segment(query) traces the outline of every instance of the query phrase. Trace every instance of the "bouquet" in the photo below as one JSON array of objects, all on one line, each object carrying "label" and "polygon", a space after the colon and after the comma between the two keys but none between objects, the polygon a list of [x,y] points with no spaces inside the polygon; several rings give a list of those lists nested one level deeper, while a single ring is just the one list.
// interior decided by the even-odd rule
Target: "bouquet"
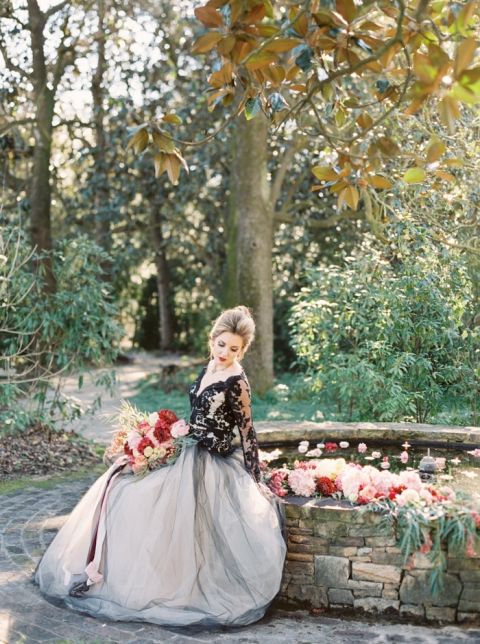
[{"label": "bouquet", "polygon": [[173,411],[165,409],[149,414],[142,413],[129,403],[123,402],[119,415],[115,418],[120,427],[114,432],[111,443],[105,452],[104,460],[111,463],[122,460],[130,467],[132,472],[137,475],[142,475],[165,465],[173,464],[185,446],[189,444],[194,444],[195,440],[187,436],[190,427],[183,419],[179,419]]}]

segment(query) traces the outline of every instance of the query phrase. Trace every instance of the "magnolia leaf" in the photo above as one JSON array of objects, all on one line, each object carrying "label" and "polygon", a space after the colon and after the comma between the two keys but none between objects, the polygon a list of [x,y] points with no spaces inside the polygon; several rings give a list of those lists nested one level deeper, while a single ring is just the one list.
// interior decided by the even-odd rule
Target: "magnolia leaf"
[{"label": "magnolia leaf", "polygon": [[273,19],[274,17],[274,13],[272,5],[270,1],[271,0],[263,0],[263,4],[265,9],[265,13],[266,17]]},{"label": "magnolia leaf", "polygon": [[[272,64],[267,67],[262,68],[262,72],[267,79],[275,86],[279,86],[285,78],[286,74],[285,70],[283,66],[279,65]],[[292,87],[289,88],[292,89]]]},{"label": "magnolia leaf", "polygon": [[259,96],[247,99],[245,106],[245,116],[247,120],[250,120],[256,116],[260,112],[261,108],[261,102]]},{"label": "magnolia leaf", "polygon": [[174,151],[175,147],[175,143],[170,138],[166,136],[162,133],[154,131],[152,134],[152,139],[154,144],[160,151],[169,153]]},{"label": "magnolia leaf", "polygon": [[164,162],[164,166],[167,172],[169,178],[173,185],[177,185],[179,177],[181,164],[179,159],[177,155],[173,154],[167,154]]},{"label": "magnolia leaf", "polygon": [[130,140],[128,144],[127,148],[133,148],[135,153],[139,154],[144,151],[148,144],[149,140],[149,135],[145,125],[139,130],[138,130]]},{"label": "magnolia leaf", "polygon": [[270,106],[273,112],[279,112],[284,110],[289,109],[289,105],[283,96],[278,92],[276,92],[271,94],[268,98]]},{"label": "magnolia leaf", "polygon": [[260,36],[268,38],[273,36],[279,33],[280,29],[281,28],[271,25],[263,25],[263,24],[257,26],[257,31]]},{"label": "magnolia leaf", "polygon": [[455,180],[455,176],[450,173],[447,172],[442,170],[437,170],[433,173],[443,180],[450,182],[456,181]]},{"label": "magnolia leaf", "polygon": [[426,176],[426,172],[423,168],[419,167],[414,167],[409,169],[403,174],[403,179],[406,183],[411,184],[421,183],[425,180]]},{"label": "magnolia leaf", "polygon": [[442,122],[447,128],[450,134],[453,134],[455,131],[455,122],[460,116],[460,112],[457,99],[447,95],[440,101],[438,107],[440,118]]},{"label": "magnolia leaf", "polygon": [[453,157],[446,160],[443,163],[444,166],[457,168],[462,167],[466,164],[464,162],[462,159]]},{"label": "magnolia leaf", "polygon": [[231,62],[227,62],[221,69],[211,74],[208,81],[211,86],[215,88],[219,88],[223,86],[231,83],[233,78],[233,65]]},{"label": "magnolia leaf", "polygon": [[261,21],[264,17],[266,13],[266,7],[262,4],[258,4],[251,9],[241,20],[246,24],[254,24]]},{"label": "magnolia leaf", "polygon": [[199,37],[195,42],[192,48],[192,54],[205,53],[209,51],[215,47],[218,42],[222,39],[222,34],[216,31],[212,31]]},{"label": "magnolia leaf", "polygon": [[308,19],[306,13],[303,13],[296,18],[291,15],[290,20],[292,23],[292,31],[297,34],[303,38],[307,34],[308,28]]},{"label": "magnolia leaf", "polygon": [[358,205],[359,199],[359,193],[356,187],[351,185],[348,185],[339,192],[337,201],[337,205],[339,212],[345,204],[352,210],[356,210]]},{"label": "magnolia leaf", "polygon": [[264,48],[267,51],[275,52],[279,53],[289,51],[299,45],[299,40],[292,38],[283,38],[272,41]]},{"label": "magnolia leaf", "polygon": [[349,185],[345,190],[346,194],[345,195],[345,202],[354,212],[357,208],[359,200],[359,193],[356,187]]},{"label": "magnolia leaf", "polygon": [[455,58],[454,67],[454,75],[457,79],[461,74],[470,64],[473,60],[477,45],[475,38],[467,38],[458,45]]},{"label": "magnolia leaf", "polygon": [[251,70],[254,70],[278,61],[278,57],[272,52],[262,50],[256,53],[255,53],[245,61],[245,65]]},{"label": "magnolia leaf", "polygon": [[194,9],[194,13],[197,19],[206,27],[220,27],[224,26],[223,18],[219,12],[214,8],[210,6],[205,6]]},{"label": "magnolia leaf", "polygon": [[312,168],[312,172],[316,178],[322,181],[334,181],[338,179],[338,173],[333,169],[327,166],[316,166]]},{"label": "magnolia leaf", "polygon": [[335,7],[336,5],[336,11],[341,14],[343,18],[345,18],[349,24],[355,19],[356,15],[356,8],[353,0],[336,0]]},{"label": "magnolia leaf", "polygon": [[366,129],[370,128],[373,124],[373,120],[369,114],[365,112],[361,114],[360,114],[356,121],[358,124],[362,129]]},{"label": "magnolia leaf", "polygon": [[164,159],[165,155],[164,153],[160,153],[160,154],[154,156],[154,161],[155,177],[158,177],[157,178],[163,173],[164,169]]},{"label": "magnolia leaf", "polygon": [[313,50],[309,47],[305,46],[299,55],[295,59],[295,63],[298,67],[304,71],[308,71],[312,66],[312,60]]},{"label": "magnolia leaf", "polygon": [[367,181],[369,185],[377,189],[391,189],[392,185],[391,181],[387,178],[381,175],[375,175],[367,177]]},{"label": "magnolia leaf", "polygon": [[468,29],[470,25],[471,19],[475,16],[475,12],[477,3],[474,1],[467,3],[461,10],[458,15],[454,25],[459,32],[463,36],[468,36]]},{"label": "magnolia leaf", "polygon": [[443,141],[436,139],[429,144],[426,149],[426,163],[432,163],[436,161],[442,157],[446,150],[446,147]]},{"label": "magnolia leaf", "polygon": [[231,51],[235,45],[236,41],[235,36],[231,35],[226,36],[228,37],[223,38],[218,42],[217,47],[218,52],[222,55],[226,55],[231,52]]},{"label": "magnolia leaf", "polygon": [[182,120],[178,115],[174,114],[167,114],[162,117],[162,120],[166,122],[171,124],[178,125],[182,124]]}]

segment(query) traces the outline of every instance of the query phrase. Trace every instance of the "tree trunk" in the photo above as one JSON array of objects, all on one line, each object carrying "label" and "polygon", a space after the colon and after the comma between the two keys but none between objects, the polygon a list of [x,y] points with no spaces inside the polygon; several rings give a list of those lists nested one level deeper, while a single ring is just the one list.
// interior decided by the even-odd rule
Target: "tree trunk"
[{"label": "tree trunk", "polygon": [[[54,91],[48,87],[44,48],[44,36],[45,18],[38,6],[36,0],[29,0],[28,5],[33,63],[32,79],[33,89],[33,97],[36,108],[34,131],[35,141],[32,174],[29,193],[31,213],[31,233],[32,243],[36,248],[38,254],[49,253],[52,248],[51,221],[51,203],[50,166],[52,135],[53,129],[52,125],[54,109]],[[51,256],[47,254],[39,259],[39,268],[44,271],[45,285],[46,291],[52,292],[57,288],[52,268]]]},{"label": "tree trunk", "polygon": [[273,224],[273,206],[269,202],[269,185],[267,173],[267,155],[268,121],[260,115],[250,121],[246,121],[242,116],[237,122],[237,134],[234,170],[235,184],[234,200],[237,229],[237,245],[236,266],[238,302],[247,306],[252,310],[256,323],[256,339],[245,359],[245,365],[255,391],[263,395],[273,384],[273,289],[272,266]]},{"label": "tree trunk", "polygon": [[[104,0],[98,0],[97,5],[98,20],[97,35],[97,66],[92,79],[91,89],[93,101],[93,110],[95,134],[95,142],[94,165],[95,169],[94,188],[95,228],[95,236],[97,244],[106,251],[110,253],[111,245],[110,221],[108,212],[109,202],[109,193],[106,166],[106,142],[104,122],[105,115],[104,102],[104,78],[106,70],[105,43],[106,38],[105,33],[105,19],[106,9]],[[111,262],[102,262],[105,281],[111,281]]]},{"label": "tree trunk", "polygon": [[170,274],[165,252],[165,245],[162,230],[162,219],[160,210],[158,205],[152,203],[151,207],[152,239],[154,244],[155,262],[157,273],[158,311],[159,317],[159,325],[160,349],[165,351],[174,349],[175,327],[175,320],[172,307],[171,288]]}]

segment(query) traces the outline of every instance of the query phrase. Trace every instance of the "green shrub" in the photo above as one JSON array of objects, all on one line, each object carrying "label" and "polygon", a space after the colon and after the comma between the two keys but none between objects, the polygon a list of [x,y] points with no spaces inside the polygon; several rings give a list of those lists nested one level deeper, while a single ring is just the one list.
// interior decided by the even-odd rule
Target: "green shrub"
[{"label": "green shrub", "polygon": [[440,410],[446,397],[453,395],[468,401],[473,410],[478,394],[478,369],[479,341],[478,330],[472,328],[472,287],[461,256],[444,248],[438,248],[423,231],[405,227],[389,231],[397,237],[384,252],[365,247],[362,256],[349,262],[343,269],[335,266],[320,267],[308,273],[308,286],[298,294],[291,317],[292,343],[299,362],[312,378],[313,389],[320,390],[336,402],[338,411],[350,419],[394,421],[413,419],[422,423]]},{"label": "green shrub", "polygon": [[[96,244],[84,237],[62,241],[51,255],[58,289],[53,293],[45,293],[41,273],[37,270],[36,257],[30,250],[24,234],[19,228],[2,231],[0,239],[0,365],[2,380],[0,391],[0,421],[4,427],[24,425],[34,420],[53,421],[58,417],[71,417],[80,414],[79,406],[63,397],[61,389],[63,377],[87,368],[109,364],[115,357],[122,330],[116,319],[117,312],[110,299],[110,288],[102,279],[101,264],[108,258]],[[102,377],[104,384],[111,382],[112,377],[105,373]],[[36,400],[36,409],[29,403]]]}]

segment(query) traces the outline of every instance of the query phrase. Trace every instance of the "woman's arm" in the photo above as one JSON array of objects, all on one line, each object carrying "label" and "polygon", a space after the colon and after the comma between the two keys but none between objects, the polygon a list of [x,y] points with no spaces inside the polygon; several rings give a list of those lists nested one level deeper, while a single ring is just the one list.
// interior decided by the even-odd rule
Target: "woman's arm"
[{"label": "woman's arm", "polygon": [[252,473],[258,483],[261,477],[259,463],[257,438],[252,419],[250,386],[247,381],[242,378],[234,381],[232,385],[228,388],[228,398],[235,420],[237,426],[239,430],[246,468]]}]

